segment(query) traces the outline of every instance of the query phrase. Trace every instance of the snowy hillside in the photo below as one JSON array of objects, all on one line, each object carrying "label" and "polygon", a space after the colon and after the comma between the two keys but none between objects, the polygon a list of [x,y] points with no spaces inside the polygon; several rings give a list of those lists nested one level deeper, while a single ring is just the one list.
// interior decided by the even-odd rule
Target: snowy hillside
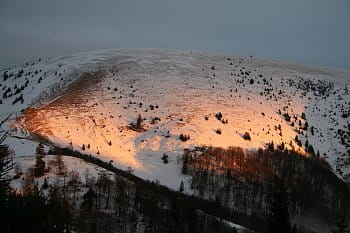
[{"label": "snowy hillside", "polygon": [[[308,156],[312,155],[324,157],[339,175],[350,181],[350,71],[300,65],[279,63],[251,58],[242,58],[216,54],[176,50],[146,49],[129,50],[115,50],[80,54],[34,62],[2,70],[0,116],[2,120],[12,114],[6,126],[10,131],[10,137],[4,142],[15,149],[18,156],[34,154],[35,144],[31,142],[33,135],[40,135],[55,143],[110,161],[119,168],[132,170],[135,175],[151,180],[155,180],[176,190],[184,180],[186,192],[191,192],[187,181],[189,178],[181,173],[180,159],[185,149],[208,145],[220,147],[238,146],[249,149],[258,149],[273,141],[275,145],[282,143],[288,148],[298,150]],[[250,135],[250,140],[243,135]]]}]

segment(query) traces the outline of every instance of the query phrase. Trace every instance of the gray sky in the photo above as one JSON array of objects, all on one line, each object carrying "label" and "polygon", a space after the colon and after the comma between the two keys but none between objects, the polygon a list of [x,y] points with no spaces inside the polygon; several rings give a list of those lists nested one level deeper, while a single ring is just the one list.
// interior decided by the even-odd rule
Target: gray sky
[{"label": "gray sky", "polygon": [[329,66],[350,69],[350,0],[184,0],[95,0],[0,0],[0,67],[11,65],[42,57],[46,57],[69,54],[77,52],[113,48],[136,48],[140,47],[175,48],[184,48],[208,51],[213,51],[243,55],[253,54],[258,57],[271,59]]}]

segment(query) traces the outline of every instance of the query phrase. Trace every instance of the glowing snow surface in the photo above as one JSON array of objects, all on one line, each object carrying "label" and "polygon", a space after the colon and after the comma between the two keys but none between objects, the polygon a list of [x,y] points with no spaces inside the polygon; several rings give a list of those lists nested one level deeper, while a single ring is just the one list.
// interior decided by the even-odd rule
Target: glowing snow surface
[{"label": "glowing snow surface", "polygon": [[[55,95],[49,95],[33,108],[26,110],[24,115],[16,121],[17,134],[29,132],[44,136],[55,142],[81,151],[84,145],[84,152],[104,159],[123,169],[132,168],[135,174],[147,179],[156,180],[177,190],[180,182],[189,178],[181,174],[181,165],[180,158],[184,148],[206,145],[226,147],[231,146],[239,146],[250,149],[256,149],[264,146],[272,140],[276,145],[283,142],[288,146],[304,152],[294,141],[298,129],[303,127],[306,121],[300,118],[305,111],[310,130],[300,130],[305,135],[298,135],[304,145],[307,135],[315,150],[327,154],[327,159],[333,163],[334,167],[338,166],[337,157],[341,153],[345,153],[346,149],[337,139],[331,136],[330,127],[336,128],[335,123],[312,110],[316,103],[323,108],[323,103],[332,102],[333,92],[349,86],[349,72],[322,68],[313,68],[306,66],[277,63],[249,58],[239,58],[205,53],[174,50],[142,49],[144,50],[118,50],[99,52],[59,59],[63,64],[58,69],[65,69],[65,73],[53,80],[42,91],[53,87],[57,88]],[[305,88],[305,79],[317,87],[328,87],[329,97],[325,99],[314,92]],[[135,131],[128,127],[131,122],[135,123],[139,113],[143,119],[143,130]],[[2,117],[6,113],[19,111],[18,103],[2,112]],[[293,128],[278,111],[292,115]],[[83,64],[76,65],[73,69],[69,69],[71,61],[77,62],[82,56],[85,60]],[[190,135],[190,139],[185,142],[178,139],[181,133]],[[163,153],[169,154],[169,164],[164,164],[161,159]],[[344,92],[342,101],[346,104],[350,100],[348,92]],[[61,77],[69,80],[60,91],[57,86],[62,85]],[[249,132],[252,140],[243,140],[244,132]],[[318,131],[312,136],[310,132],[311,123]],[[18,80],[8,80],[4,85],[13,85]],[[28,93],[24,97],[30,99],[39,96]],[[214,115],[222,112],[222,121],[218,120]],[[339,126],[342,127],[349,122],[345,119]],[[23,108],[33,104],[25,102]],[[343,172],[347,173],[347,167],[342,167]],[[39,85],[34,82],[29,85]]]}]

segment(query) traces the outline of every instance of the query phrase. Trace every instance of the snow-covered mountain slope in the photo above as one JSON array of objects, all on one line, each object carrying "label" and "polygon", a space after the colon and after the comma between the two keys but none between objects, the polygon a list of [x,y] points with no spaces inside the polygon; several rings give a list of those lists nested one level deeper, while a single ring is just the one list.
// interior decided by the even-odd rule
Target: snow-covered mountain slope
[{"label": "snow-covered mountain slope", "polygon": [[[22,155],[29,153],[30,143],[21,139],[33,133],[43,136],[56,143],[76,149],[108,161],[113,160],[114,165],[123,169],[132,169],[135,174],[146,179],[154,180],[178,190],[180,182],[189,178],[181,174],[180,158],[184,149],[207,145],[226,147],[237,146],[252,149],[266,146],[271,140],[276,145],[284,142],[287,148],[292,148],[306,154],[313,149],[306,144],[312,145],[315,154],[319,153],[329,161],[338,174],[346,178],[350,172],[350,71],[300,65],[279,63],[251,58],[241,58],[224,55],[178,50],[149,49],[99,51],[40,61],[3,70],[6,80],[1,80],[2,98],[0,108],[1,120],[12,114],[11,120],[7,127],[11,127],[11,136],[6,143],[15,145],[17,154]],[[161,157],[165,154],[169,157],[169,162],[164,164]],[[180,134],[189,135],[189,139],[180,140]],[[247,131],[252,140],[245,140],[243,136]],[[142,120],[136,125],[139,114]]]}]

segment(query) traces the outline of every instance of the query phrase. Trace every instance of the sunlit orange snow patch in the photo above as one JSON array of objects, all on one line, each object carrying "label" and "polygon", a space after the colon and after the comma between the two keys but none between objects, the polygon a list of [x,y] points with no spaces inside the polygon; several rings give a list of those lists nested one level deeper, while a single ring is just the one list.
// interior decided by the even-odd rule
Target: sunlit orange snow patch
[{"label": "sunlit orange snow patch", "polygon": [[22,117],[18,118],[17,121],[22,127],[31,133],[41,135],[48,135],[46,136],[52,135],[50,128],[46,127],[47,123],[47,119],[45,114],[40,109],[34,108],[27,108],[24,112]]},{"label": "sunlit orange snow patch", "polygon": [[[109,101],[102,95],[97,98],[81,94],[74,95],[74,91],[70,90],[69,94],[57,99],[38,109],[28,107],[20,121],[25,129],[32,133],[45,137],[64,146],[71,146],[75,149],[85,153],[101,157],[107,160],[112,160],[122,166],[142,170],[144,165],[140,162],[140,156],[146,153],[155,154],[165,151],[175,152],[192,145],[197,146],[205,145],[219,147],[228,148],[232,145],[250,149],[260,148],[273,141],[275,145],[285,142],[285,148],[297,150],[303,154],[303,149],[295,144],[294,138],[297,134],[269,104],[252,105],[247,108],[246,103],[232,103],[218,106],[216,99],[209,99],[198,104],[205,94],[201,95],[196,94],[198,99],[190,99],[186,106],[176,104],[178,100],[174,99],[169,108],[174,113],[166,116],[155,113],[142,113],[146,117],[145,126],[147,130],[143,132],[138,132],[128,129],[130,122],[136,119],[137,113],[131,113],[113,101]],[[163,131],[157,124],[153,125],[148,123],[148,119],[153,116],[158,116],[162,117]],[[213,116],[220,108],[224,118],[229,124],[224,124]],[[182,133],[189,134],[192,138],[187,142],[181,142],[177,137]],[[238,165],[225,159],[225,163],[234,169]],[[245,132],[249,132],[252,140],[246,140],[242,137]],[[168,131],[171,136],[166,138],[162,132]],[[216,133],[217,128],[221,130],[221,134]],[[208,120],[204,120],[204,116],[209,116]],[[197,106],[193,109],[187,106]],[[177,106],[172,110],[172,105]],[[130,118],[130,114],[136,115]]]},{"label": "sunlit orange snow patch", "polygon": [[[190,134],[191,138],[196,141],[196,145],[203,145],[227,148],[233,145],[251,149],[255,149],[260,147],[264,147],[269,143],[273,141],[275,145],[283,143],[289,150],[294,149],[302,153],[304,152],[302,148],[297,145],[294,140],[297,133],[293,127],[277,112],[278,108],[283,108],[274,105],[268,102],[260,101],[261,97],[255,94],[250,94],[250,100],[246,101],[226,100],[219,96],[220,101],[213,99],[206,99],[201,102],[192,100],[198,105],[196,115],[183,127],[179,128],[177,132]],[[293,105],[293,109],[288,109],[289,113],[300,115],[304,110],[304,105],[300,103]],[[219,112],[223,114],[223,119],[229,123],[223,123],[214,116]],[[243,136],[245,132],[250,134],[252,140],[245,140]],[[217,104],[216,101],[220,103],[227,103],[225,104]],[[219,129],[221,133],[216,133]]]},{"label": "sunlit orange snow patch", "polygon": [[31,108],[26,110],[23,115],[18,121],[22,127],[30,133],[44,137],[63,146],[68,146],[87,154],[91,154],[102,158],[106,160],[111,160],[124,167],[130,167],[134,169],[142,170],[142,165],[134,158],[135,150],[133,140],[125,141],[118,140],[118,136],[117,132],[112,130],[116,127],[112,123],[98,117],[91,116],[88,111],[86,116],[82,111],[78,115],[73,109],[65,108],[58,108],[52,109],[49,105],[39,109],[35,109]]}]

